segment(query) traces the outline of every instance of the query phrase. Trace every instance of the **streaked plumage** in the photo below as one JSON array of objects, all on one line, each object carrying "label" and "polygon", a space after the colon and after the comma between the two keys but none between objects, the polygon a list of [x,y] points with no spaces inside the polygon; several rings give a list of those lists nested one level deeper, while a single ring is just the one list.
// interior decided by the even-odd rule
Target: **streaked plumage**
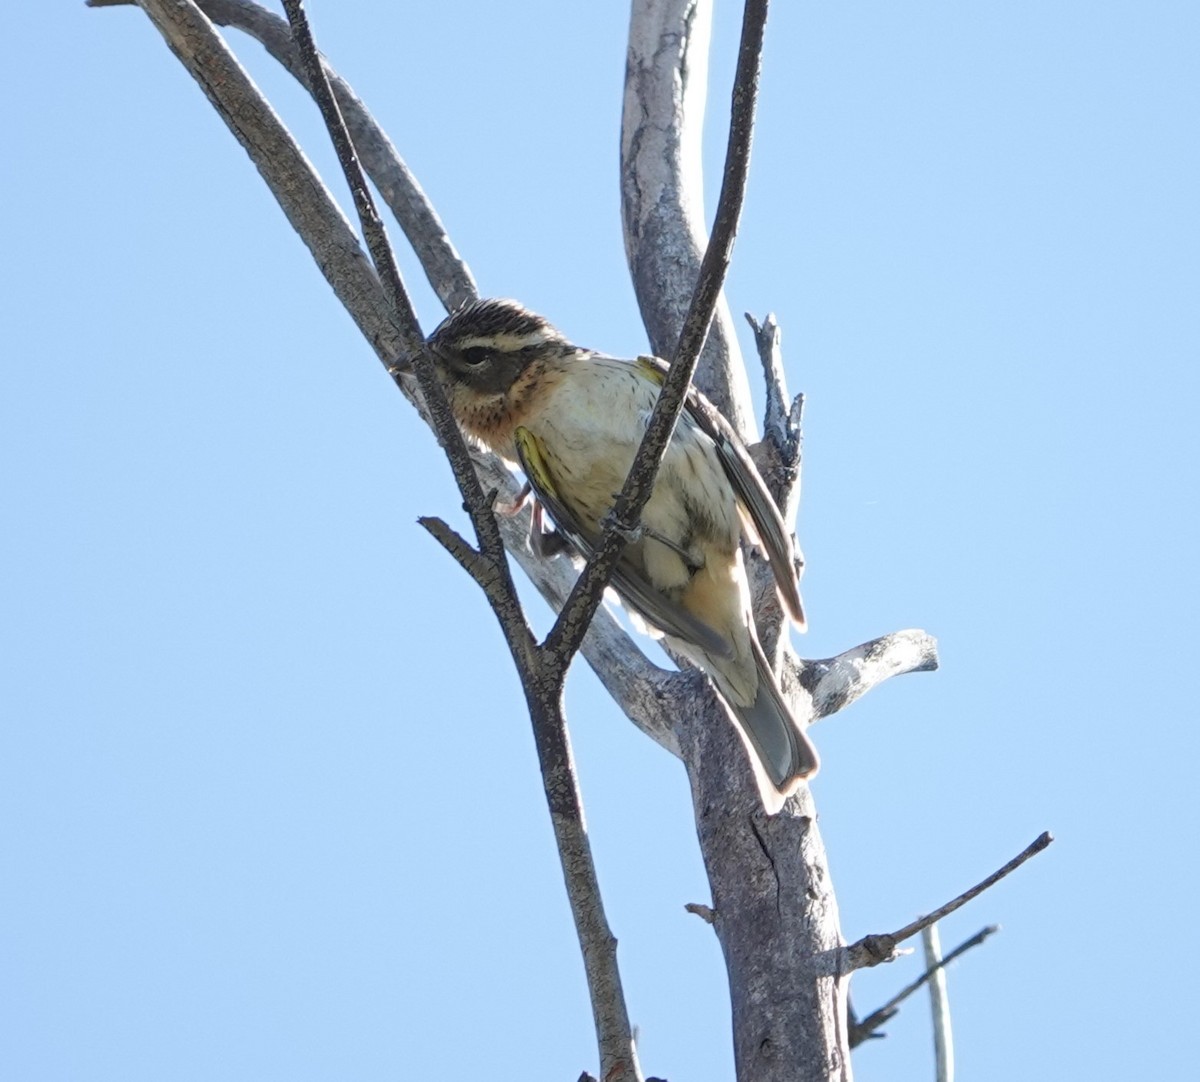
[{"label": "streaked plumage", "polygon": [[[628,545],[611,583],[629,608],[711,676],[776,794],[786,795],[818,768],[815,751],[791,716],[755,636],[740,542],[744,524],[769,557],[785,608],[802,628],[803,622],[791,536],[739,438],[711,404],[692,391],[642,516],[643,535]],[[505,458],[522,465],[532,488],[561,534],[586,557],[600,538],[602,520],[622,486],[644,432],[667,367],[651,357],[630,363],[576,348],[546,321],[512,301],[485,300],[468,304],[442,322],[428,341],[455,415],[466,433]]]}]

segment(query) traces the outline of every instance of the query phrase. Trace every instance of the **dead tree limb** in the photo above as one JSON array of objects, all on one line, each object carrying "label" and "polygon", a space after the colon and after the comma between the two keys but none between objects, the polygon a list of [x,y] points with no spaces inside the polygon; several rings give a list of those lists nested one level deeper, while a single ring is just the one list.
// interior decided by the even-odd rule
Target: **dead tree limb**
[{"label": "dead tree limb", "polygon": [[[762,816],[737,740],[719,721],[718,705],[711,694],[675,724],[691,784],[699,838],[713,894],[714,925],[728,966],[738,1078],[760,1082],[848,1080],[851,1076],[846,1018],[846,979],[837,909],[810,789],[803,787],[776,817]],[[622,208],[628,261],[644,320],[656,349],[680,327],[705,241],[701,215],[700,132],[703,120],[711,5],[710,0],[646,0],[633,5],[622,134]],[[770,657],[778,645],[786,662],[784,686],[802,723],[816,719],[821,709],[813,693],[833,686],[821,678],[836,672],[840,691],[821,702],[850,701],[839,679],[863,691],[887,670],[892,643],[880,644],[875,668],[834,658],[811,671],[791,653],[766,568],[750,560],[759,632]],[[746,380],[727,307],[721,308],[696,383],[752,441],[754,432]],[[892,673],[933,665],[932,639],[925,650],[913,651],[906,641]]]},{"label": "dead tree limb", "polygon": [[935,1082],[953,1082],[954,1064],[951,1018],[945,972],[943,964],[937,923],[923,929],[921,934],[925,963],[930,976],[928,982],[929,987],[935,1051]]},{"label": "dead tree limb", "polygon": [[558,851],[584,963],[597,1039],[602,1077],[613,1082],[640,1082],[641,1075],[616,955],[616,941],[608,924],[583,814],[582,799],[573,763],[562,700],[564,674],[548,671],[545,651],[537,648],[512,581],[491,498],[483,492],[424,343],[393,254],[316,47],[301,0],[283,0],[295,41],[300,53],[310,89],[321,110],[352,193],[371,255],[394,313],[407,340],[409,358],[476,532],[480,550],[470,550],[457,534],[433,530],[470,572],[472,565],[483,570],[472,576],[484,591],[504,633],[525,692]]},{"label": "dead tree limb", "polygon": [[[850,1078],[844,985],[859,956],[844,946],[810,793],[804,788],[779,816],[765,817],[736,738],[708,682],[695,671],[669,672],[652,665],[602,610],[591,623],[578,618],[572,628],[584,629],[583,652],[626,713],[655,740],[686,761],[695,802],[697,827],[713,889],[713,921],[729,965],[739,1077],[756,1081]],[[707,244],[700,214],[699,140],[711,9],[709,0],[636,0],[633,13],[623,138],[623,213],[630,264],[655,353],[670,355],[684,325],[701,338],[708,319],[687,317]],[[388,368],[416,347],[337,206],[218,36],[188,43],[163,33],[252,157],[335,290]],[[773,613],[760,610],[760,629],[783,647],[784,683],[800,718],[811,721],[840,709],[890,675],[936,667],[935,645],[923,632],[898,632],[820,662],[794,656]],[[468,499],[480,535],[477,549],[436,519],[425,524],[490,595],[504,592],[503,556],[490,528],[557,608],[564,605],[575,577],[566,562],[538,560],[526,550],[523,518],[492,519],[490,509]],[[728,311],[721,301],[697,369],[697,382],[749,439],[754,435],[745,375]],[[423,217],[402,204],[396,216],[425,223],[405,231],[445,304],[473,295],[474,285],[414,179],[403,197],[430,212]],[[576,856],[589,859],[580,815],[565,796],[571,783],[570,749],[562,726],[561,740],[538,744],[569,891]],[[348,119],[356,146],[382,191],[404,165],[351,90],[334,77],[335,97]],[[796,471],[778,482],[783,504],[799,482],[798,403],[788,406],[777,354],[766,370],[778,402],[768,401],[765,432]],[[199,7],[257,34],[283,63],[293,65],[289,43],[249,0],[199,0]],[[560,724],[563,661],[553,673],[531,661],[521,673],[532,712],[550,720],[542,735]],[[631,1039],[600,1037],[602,1073],[607,1080],[637,1077]],[[502,462],[471,450],[468,456],[482,493],[511,497],[516,487]],[[191,0],[140,0],[159,26],[200,15]],[[516,621],[502,622],[515,658],[541,656]],[[581,933],[587,966],[589,946],[611,955],[612,936],[601,920],[590,940]],[[406,375],[401,387],[428,423],[431,402]],[[578,924],[592,920],[584,904],[571,897]],[[627,1020],[605,1032],[628,1033]],[[740,76],[734,96],[747,86]]]},{"label": "dead tree limb", "polygon": [[898,946],[927,927],[942,919],[985,891],[1049,846],[1054,839],[1049,832],[1044,832],[1019,854],[977,884],[941,906],[892,933],[874,934],[865,937],[846,949],[848,968],[853,969],[872,966],[893,960],[897,955]]},{"label": "dead tree limb", "polygon": [[898,1013],[900,1004],[930,980],[938,970],[943,969],[967,951],[981,944],[990,936],[999,930],[998,926],[990,924],[943,956],[935,967],[930,967],[919,977],[905,986],[889,1000],[866,1017],[851,1023],[850,1042],[851,1048],[874,1036],[884,1036],[876,1031]]}]

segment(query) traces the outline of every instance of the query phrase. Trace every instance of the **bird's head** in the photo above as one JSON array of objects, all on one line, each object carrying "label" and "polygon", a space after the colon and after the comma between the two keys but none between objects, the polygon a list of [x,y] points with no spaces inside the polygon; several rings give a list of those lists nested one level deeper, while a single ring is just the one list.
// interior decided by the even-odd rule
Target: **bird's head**
[{"label": "bird's head", "polygon": [[461,389],[480,398],[503,396],[531,363],[563,356],[575,349],[548,321],[514,301],[503,299],[482,299],[466,304],[447,317],[427,339],[427,344],[440,376],[450,389]]}]

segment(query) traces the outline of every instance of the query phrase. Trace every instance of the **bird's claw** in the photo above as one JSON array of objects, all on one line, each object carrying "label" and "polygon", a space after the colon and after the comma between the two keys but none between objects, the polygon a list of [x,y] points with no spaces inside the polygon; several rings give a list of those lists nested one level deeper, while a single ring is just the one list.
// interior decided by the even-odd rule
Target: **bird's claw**
[{"label": "bird's claw", "polygon": [[519,513],[529,500],[531,493],[531,486],[527,481],[511,501],[500,499],[497,494],[492,501],[492,508],[495,514],[505,518],[512,517]]},{"label": "bird's claw", "polygon": [[612,508],[603,515],[600,524],[604,530],[611,529],[622,538],[628,544],[635,544],[644,537],[644,530],[641,524],[631,527],[622,522],[617,516]]},{"label": "bird's claw", "polygon": [[546,524],[543,505],[535,500],[530,524],[529,543],[531,552],[540,558],[549,559],[569,550],[571,546],[564,536]]}]

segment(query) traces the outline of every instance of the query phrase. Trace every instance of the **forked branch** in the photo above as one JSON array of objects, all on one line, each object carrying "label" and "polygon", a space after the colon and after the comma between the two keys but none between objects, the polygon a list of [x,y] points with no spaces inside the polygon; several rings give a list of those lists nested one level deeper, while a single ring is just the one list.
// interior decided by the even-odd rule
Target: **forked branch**
[{"label": "forked branch", "polygon": [[442,523],[431,526],[434,533],[483,588],[504,631],[527,698],[545,791],[585,965],[604,1078],[617,1082],[640,1082],[641,1076],[615,954],[615,939],[608,927],[586,829],[562,706],[562,682],[548,687],[541,655],[532,646],[530,631],[512,581],[491,498],[484,493],[428,353],[384,230],[313,40],[301,0],[283,0],[304,67],[349,184],[372,257],[410,345],[409,357],[462,493],[481,548],[477,554]]},{"label": "forked branch", "polygon": [[477,537],[481,559],[487,562],[488,575],[476,579],[485,590],[517,664],[528,664],[530,632],[509,571],[503,542],[490,502],[480,483],[465,442],[424,345],[424,338],[386,233],[304,13],[302,0],[283,0],[310,90],[324,119],[356,207],[362,230],[400,337],[422,393],[440,443],[452,469]]},{"label": "forked branch", "polygon": [[[142,7],[250,154],[337,292],[389,368],[401,356],[423,357],[423,343],[400,282],[388,269],[388,254],[378,247],[382,230],[371,208],[363,206],[370,199],[347,140],[340,156],[363,214],[364,232],[373,241],[383,276],[391,279],[391,296],[386,296],[341,213],[283,126],[204,16],[191,0],[141,0]],[[548,747],[566,771],[556,773],[552,817],[583,951],[600,1045],[602,1072],[616,1082],[637,1082],[640,1076],[616,965],[614,940],[605,922],[573,774],[559,701],[541,694],[531,705],[540,751]],[[512,586],[497,527],[452,417],[443,445],[461,449],[459,462],[452,461],[479,530],[482,549],[499,551],[489,570],[503,579],[514,604],[509,612],[497,611],[528,693],[539,683],[521,664],[533,657],[531,640]],[[440,388],[433,380],[419,403],[434,414]],[[313,73],[322,72],[312,49]],[[310,79],[318,94],[323,78]],[[326,117],[332,96],[325,87]],[[464,477],[459,467],[465,464],[470,476]]]}]

